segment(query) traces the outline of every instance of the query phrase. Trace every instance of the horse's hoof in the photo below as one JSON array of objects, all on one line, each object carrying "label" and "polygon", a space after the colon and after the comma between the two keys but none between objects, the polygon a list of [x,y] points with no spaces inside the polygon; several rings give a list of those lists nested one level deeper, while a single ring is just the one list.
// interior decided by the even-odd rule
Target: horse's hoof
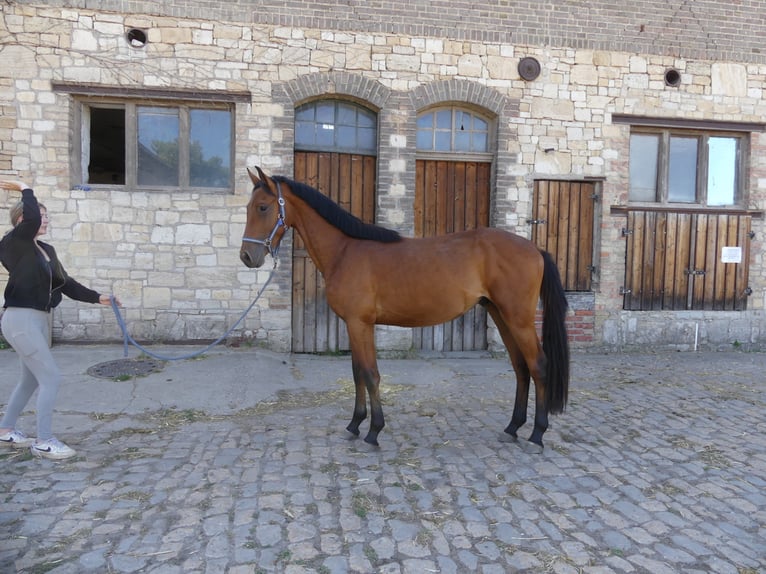
[{"label": "horse's hoof", "polygon": [[544,448],[542,444],[535,443],[530,441],[522,441],[521,444],[522,449],[525,453],[532,454],[543,454]]},{"label": "horse's hoof", "polygon": [[507,443],[514,443],[518,442],[518,438],[516,435],[505,432],[504,432],[500,434],[498,438],[500,442]]},{"label": "horse's hoof", "polygon": [[343,432],[342,438],[348,441],[352,441],[358,439],[359,437],[359,433],[358,431],[355,433],[347,429]]},{"label": "horse's hoof", "polygon": [[379,447],[379,443],[376,437],[369,434],[365,437],[364,442],[374,447]]}]

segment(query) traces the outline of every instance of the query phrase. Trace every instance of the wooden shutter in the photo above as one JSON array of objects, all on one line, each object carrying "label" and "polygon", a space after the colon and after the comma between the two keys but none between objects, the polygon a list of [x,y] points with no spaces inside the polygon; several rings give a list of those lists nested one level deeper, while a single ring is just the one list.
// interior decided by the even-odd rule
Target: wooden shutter
[{"label": "wooden shutter", "polygon": [[532,239],[538,247],[552,254],[558,266],[564,286],[567,291],[590,291],[592,286],[594,221],[594,206],[597,199],[595,182],[539,180],[535,182],[532,225]]},{"label": "wooden shutter", "polygon": [[[628,213],[624,308],[630,310],[745,310],[747,302],[751,216],[741,214],[631,210]],[[726,263],[722,261],[723,247],[739,248],[741,255],[740,263]]]}]

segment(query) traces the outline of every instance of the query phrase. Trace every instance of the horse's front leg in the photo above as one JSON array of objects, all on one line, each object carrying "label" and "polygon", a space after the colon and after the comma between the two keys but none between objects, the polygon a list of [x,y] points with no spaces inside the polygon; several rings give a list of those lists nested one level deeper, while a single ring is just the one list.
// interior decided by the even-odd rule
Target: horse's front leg
[{"label": "horse's front leg", "polygon": [[380,377],[377,366],[374,336],[374,325],[347,322],[352,358],[352,367],[356,393],[355,407],[351,423],[347,426],[348,431],[358,436],[360,423],[366,418],[365,391],[369,396],[371,416],[369,431],[364,440],[371,445],[378,446],[378,435],[385,425],[379,390]]},{"label": "horse's front leg", "polygon": [[356,363],[352,355],[352,370],[355,387],[355,400],[352,418],[346,429],[352,436],[349,438],[355,438],[359,436],[360,432],[359,428],[361,423],[367,418],[366,395],[366,386],[363,384],[362,379],[357,372]]}]

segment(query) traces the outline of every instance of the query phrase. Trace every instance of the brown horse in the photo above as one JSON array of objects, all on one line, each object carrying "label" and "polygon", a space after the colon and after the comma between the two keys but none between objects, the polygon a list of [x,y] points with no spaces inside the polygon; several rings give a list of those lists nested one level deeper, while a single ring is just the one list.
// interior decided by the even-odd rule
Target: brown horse
[{"label": "brown horse", "polygon": [[[328,305],[347,324],[356,394],[353,415],[347,430],[358,437],[360,424],[367,417],[366,394],[370,397],[371,422],[365,441],[375,446],[385,421],[381,405],[374,330],[376,324],[416,327],[436,325],[457,318],[477,303],[483,305],[494,320],[506,347],[517,378],[516,400],[511,420],[502,438],[516,441],[518,428],[526,422],[530,375],[535,383],[535,425],[528,444],[532,452],[543,452],[542,437],[548,426],[548,414],[563,412],[568,398],[569,352],[565,324],[567,303],[557,267],[549,254],[538,249],[532,242],[503,230],[484,228],[427,238],[403,238],[395,231],[362,222],[313,188],[280,176],[267,177],[259,167],[256,174],[247,169],[254,186],[247,208],[247,220],[240,253],[241,261],[250,268],[261,267],[267,253],[275,257],[280,241],[290,226],[299,233],[313,261],[325,279]],[[535,327],[536,308],[541,298],[543,306],[542,346]]]}]

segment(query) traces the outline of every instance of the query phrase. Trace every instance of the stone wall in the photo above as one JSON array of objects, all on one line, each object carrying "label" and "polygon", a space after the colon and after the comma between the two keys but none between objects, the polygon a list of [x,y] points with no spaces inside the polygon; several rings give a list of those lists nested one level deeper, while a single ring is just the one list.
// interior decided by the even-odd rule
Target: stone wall
[{"label": "stone wall", "polygon": [[[71,275],[94,288],[119,293],[132,334],[137,338],[178,342],[217,338],[248,307],[270,270],[246,270],[237,259],[249,189],[245,166],[260,165],[269,173],[292,175],[293,109],[305,100],[329,94],[361,101],[379,112],[378,221],[411,235],[413,227],[415,117],[420,109],[439,102],[462,102],[480,109],[497,123],[492,224],[527,236],[534,178],[595,179],[602,182],[598,218],[600,238],[594,294],[580,310],[578,329],[593,323],[595,331],[578,335],[589,346],[673,345],[679,331],[665,328],[666,323],[720,325],[698,331],[697,345],[721,346],[735,341],[758,347],[766,338],[766,263],[763,259],[764,221],[755,219],[751,254],[749,311],[735,314],[629,313],[621,311],[625,245],[620,233],[625,218],[610,214],[610,206],[627,203],[628,126],[611,123],[612,114],[758,123],[766,116],[766,62],[754,35],[739,32],[764,26],[766,8],[758,2],[748,8],[722,2],[595,3],[576,0],[555,4],[520,2],[502,14],[497,6],[489,14],[462,1],[443,4],[437,17],[425,10],[432,2],[391,3],[382,18],[377,2],[325,2],[322,13],[279,2],[148,2],[104,0],[96,11],[89,2],[5,2],[0,19],[0,177],[20,177],[32,183],[53,216],[50,237]],[[74,189],[70,166],[73,96],[51,89],[52,82],[251,93],[251,102],[236,104],[236,183],[233,195]],[[287,241],[273,283],[236,335],[277,349],[290,349],[290,245]],[[67,301],[55,313],[54,337],[59,340],[120,339],[110,310]],[[755,131],[751,141],[747,208],[766,209],[766,135]],[[528,83],[519,76],[517,63],[522,56],[536,57],[543,67],[539,79]],[[140,50],[129,47],[124,33],[132,27],[147,31],[148,43]],[[667,87],[663,75],[669,67],[680,71],[681,85]],[[15,198],[3,196],[0,205],[6,211]]]}]

